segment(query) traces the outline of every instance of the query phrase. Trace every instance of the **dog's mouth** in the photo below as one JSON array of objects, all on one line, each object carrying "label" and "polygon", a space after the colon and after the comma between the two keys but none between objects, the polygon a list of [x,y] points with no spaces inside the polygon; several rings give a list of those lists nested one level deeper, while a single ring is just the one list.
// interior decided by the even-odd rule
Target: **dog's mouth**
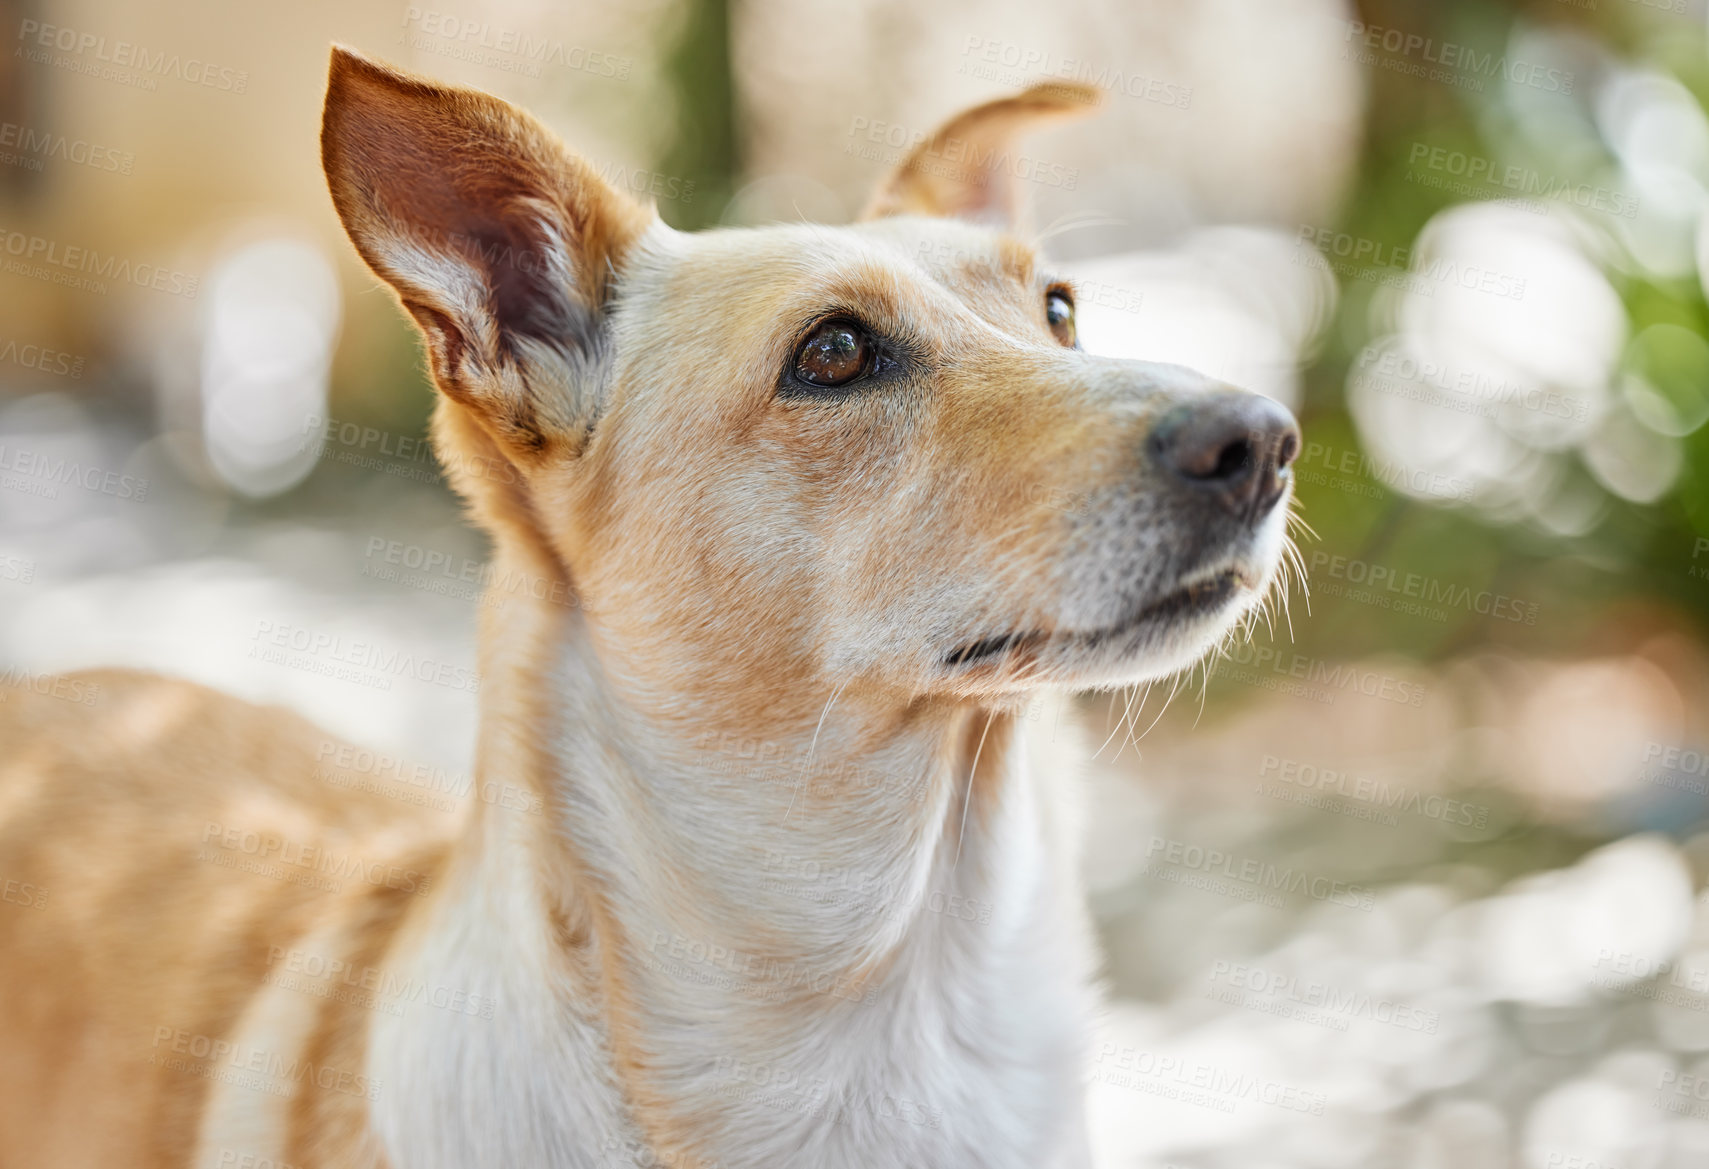
[{"label": "dog's mouth", "polygon": [[1181,625],[1206,619],[1221,611],[1242,592],[1255,587],[1248,573],[1239,567],[1228,567],[1197,578],[1141,606],[1135,613],[1113,625],[1088,631],[1031,631],[1010,633],[960,645],[942,659],[946,667],[964,668],[997,659],[1015,650],[1038,650],[1052,644],[1078,650],[1098,650],[1121,640],[1150,637]]}]

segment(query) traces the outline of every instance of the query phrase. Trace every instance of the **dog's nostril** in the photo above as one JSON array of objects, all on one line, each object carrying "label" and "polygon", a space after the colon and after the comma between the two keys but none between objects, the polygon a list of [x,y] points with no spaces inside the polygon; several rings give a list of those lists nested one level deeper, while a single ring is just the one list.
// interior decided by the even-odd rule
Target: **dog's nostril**
[{"label": "dog's nostril", "polygon": [[1297,427],[1288,411],[1268,398],[1230,390],[1179,403],[1156,422],[1149,441],[1153,457],[1178,479],[1213,497],[1238,516],[1254,521],[1267,513],[1286,490],[1284,470],[1298,454],[1300,445]]},{"label": "dog's nostril", "polygon": [[1185,427],[1179,422],[1160,426],[1153,438],[1154,447],[1166,463],[1179,475],[1185,478],[1212,483],[1237,477],[1249,468],[1253,457],[1253,443],[1246,434],[1228,435],[1185,432],[1194,424],[1189,419]]},{"label": "dog's nostril", "polygon": [[1250,467],[1252,460],[1252,444],[1244,438],[1230,443],[1220,452],[1210,477],[1216,479],[1231,479],[1247,471]]}]

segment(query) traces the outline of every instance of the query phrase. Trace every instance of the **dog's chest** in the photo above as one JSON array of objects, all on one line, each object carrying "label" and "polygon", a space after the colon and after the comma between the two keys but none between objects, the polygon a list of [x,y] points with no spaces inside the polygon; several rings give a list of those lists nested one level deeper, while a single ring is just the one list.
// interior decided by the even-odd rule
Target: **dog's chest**
[{"label": "dog's chest", "polygon": [[965,884],[927,896],[916,927],[873,983],[819,985],[811,1013],[741,998],[680,1003],[681,1013],[650,1008],[634,1021],[651,1066],[645,1083],[685,1135],[681,1151],[651,1148],[612,1067],[605,1028],[568,1026],[564,1002],[525,972],[533,963],[516,954],[500,974],[474,956],[515,945],[516,936],[476,929],[452,952],[424,956],[431,981],[482,986],[504,1009],[493,1021],[441,1018],[441,1011],[380,1023],[374,1074],[388,1077],[381,1129],[398,1168],[465,1163],[547,1167],[686,1165],[702,1169],[749,1167],[1000,1169],[1054,1165],[1080,1117],[1080,1052],[1089,1013],[1087,948],[1070,895],[1029,868],[1023,887]]},{"label": "dog's chest", "polygon": [[836,1169],[878,1165],[994,1169],[1055,1164],[1055,1151],[1069,1140],[1068,1122],[1079,1118],[1081,1040],[1087,1020],[1076,940],[1043,920],[1005,948],[946,953],[931,945],[902,956],[883,988],[848,1014],[822,1020],[784,1052],[756,1051],[754,1057],[715,1056],[710,1085],[722,1112],[715,1158],[722,1165],[810,1165]]},{"label": "dog's chest", "polygon": [[[907,874],[835,864],[837,881],[779,889],[759,879],[714,889],[713,878],[743,871],[719,859],[701,882],[660,882],[653,848],[629,831],[630,820],[595,802],[579,812],[585,852],[608,865],[607,899],[616,945],[600,939],[605,977],[585,999],[539,976],[553,959],[528,882],[512,874],[510,896],[445,907],[455,927],[433,931],[445,944],[418,955],[425,980],[480,989],[502,1005],[502,1017],[473,1028],[438,1019],[379,1022],[373,1072],[400,1088],[380,1125],[396,1169],[464,1163],[546,1166],[810,1167],[814,1169],[1055,1169],[1079,1140],[1083,1057],[1091,1013],[1091,942],[1063,841],[1057,784],[1041,785],[1016,751],[993,803],[962,821],[951,804],[926,813],[932,824],[966,824],[965,848],[936,848],[924,868]],[[798,843],[806,828],[791,826],[793,837],[760,855],[839,856],[829,841],[810,849]],[[566,771],[591,776],[592,760]]]}]

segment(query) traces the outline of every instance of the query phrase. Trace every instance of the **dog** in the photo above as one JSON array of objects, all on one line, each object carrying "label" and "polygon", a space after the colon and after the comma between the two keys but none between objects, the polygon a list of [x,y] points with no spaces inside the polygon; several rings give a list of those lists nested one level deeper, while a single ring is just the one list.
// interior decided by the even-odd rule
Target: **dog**
[{"label": "dog", "polygon": [[1009,143],[1034,126],[1087,110],[1096,91],[1050,84],[967,111],[910,149],[855,224],[673,232],[522,112],[487,94],[416,78],[340,48],[333,50],[321,141],[334,208],[356,249],[419,327],[438,394],[432,434],[447,473],[494,544],[495,569],[553,584],[482,608],[476,782],[528,794],[512,808],[479,798],[455,827],[334,778],[348,751],[297,717],[155,675],[101,671],[64,680],[84,696],[9,692],[0,710],[0,976],[9,1015],[0,1061],[0,1166],[390,1167],[1077,1167],[1089,1164],[1083,1093],[1096,1002],[1094,948],[1075,869],[1075,780],[1028,766],[1037,696],[1127,685],[1184,670],[1255,612],[1282,576],[1298,429],[1285,408],[1180,367],[1095,357],[1079,347],[1072,289],[1023,238]]}]

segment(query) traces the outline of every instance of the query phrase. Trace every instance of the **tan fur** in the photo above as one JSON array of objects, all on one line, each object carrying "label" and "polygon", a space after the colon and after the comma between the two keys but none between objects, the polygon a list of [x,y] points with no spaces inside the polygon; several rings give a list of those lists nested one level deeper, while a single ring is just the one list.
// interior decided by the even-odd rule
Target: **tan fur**
[{"label": "tan fur", "polygon": [[[1190,663],[1269,586],[1282,545],[1279,512],[1228,545],[1186,553],[1203,534],[1145,450],[1156,419],[1212,388],[1186,370],[1101,360],[1062,346],[1044,317],[1050,275],[1022,237],[953,219],[1014,223],[1018,200],[1001,165],[934,166],[953,140],[986,160],[1018,131],[1086,104],[1078,87],[1045,87],[965,113],[913,153],[882,186],[863,225],[677,235],[609,187],[531,118],[484,94],[433,84],[335,50],[322,147],[334,203],[359,252],[421,327],[440,396],[432,433],[450,478],[494,540],[497,568],[563,585],[575,607],[516,600],[482,609],[477,784],[500,780],[534,793],[543,814],[521,815],[474,800],[458,824],[315,778],[328,740],[296,716],[137,673],[80,676],[97,703],[10,692],[0,704],[0,881],[47,894],[41,909],[0,902],[0,979],[13,1023],[0,1053],[0,1169],[49,1164],[388,1166],[454,1164],[1085,1165],[1076,1055],[1089,1009],[1090,936],[1075,888],[1064,790],[1027,769],[1019,714],[1039,689],[1113,685]],[[803,329],[830,310],[856,315],[906,350],[890,383],[844,399],[784,393],[779,380]],[[279,985],[281,950],[444,984],[506,1010],[478,1027],[430,1010],[392,1015],[311,980]],[[852,1112],[834,1124],[727,1091],[756,1060],[815,1072],[836,1092],[913,1094],[920,1124]],[[307,888],[300,863],[257,874],[216,864],[226,828],[378,863],[384,878]],[[182,1035],[312,1069],[278,1098],[168,1063]],[[1213,569],[1234,582],[1228,603],[1190,618],[1146,616]],[[734,989],[660,961],[686,942],[744,960]],[[856,875],[863,900],[852,906],[791,885],[802,858]],[[720,742],[765,740],[766,767],[732,769]],[[977,926],[941,909],[983,905]]]},{"label": "tan fur", "polygon": [[413,820],[408,807],[314,779],[316,754],[327,736],[289,711],[254,707],[187,683],[134,673],[98,672],[73,679],[100,692],[94,705],[12,690],[0,702],[0,812],[6,828],[0,851],[0,880],[26,882],[46,897],[40,910],[7,903],[0,915],[0,986],[7,988],[7,1040],[0,1048],[0,1165],[184,1165],[194,1147],[208,1080],[163,1066],[172,1048],[155,1042],[157,1026],[212,1038],[226,1037],[267,973],[269,945],[288,945],[323,917],[374,913],[368,905],[390,891],[357,881],[335,894],[198,860],[210,821],[393,861],[402,842],[419,836],[429,850],[416,864],[437,869],[436,825]]}]

